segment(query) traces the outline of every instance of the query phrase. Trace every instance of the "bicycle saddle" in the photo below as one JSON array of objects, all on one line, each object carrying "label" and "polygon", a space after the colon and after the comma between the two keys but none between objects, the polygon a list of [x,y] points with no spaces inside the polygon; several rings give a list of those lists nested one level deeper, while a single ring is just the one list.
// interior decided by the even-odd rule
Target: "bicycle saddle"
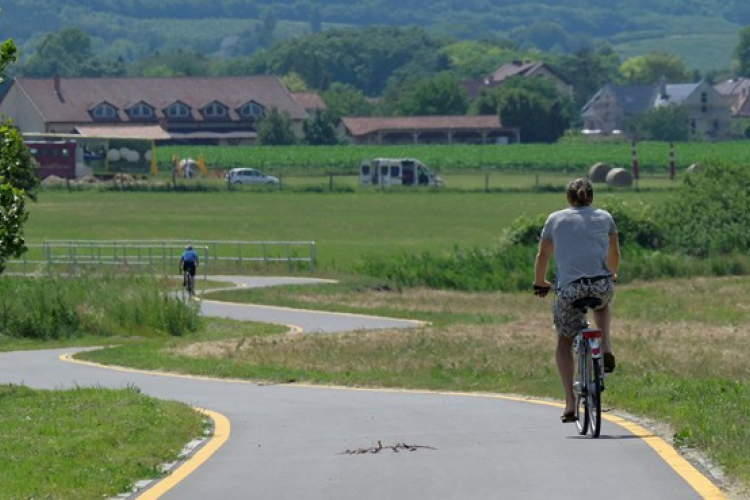
[{"label": "bicycle saddle", "polygon": [[583,297],[572,302],[572,306],[577,309],[585,311],[588,309],[594,309],[602,304],[601,299],[594,297]]}]

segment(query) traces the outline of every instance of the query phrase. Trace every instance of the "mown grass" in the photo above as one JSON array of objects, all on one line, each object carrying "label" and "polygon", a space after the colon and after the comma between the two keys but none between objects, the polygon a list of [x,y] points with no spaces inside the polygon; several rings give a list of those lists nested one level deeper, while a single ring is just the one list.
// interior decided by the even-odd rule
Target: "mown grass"
[{"label": "mown grass", "polygon": [[[542,397],[561,398],[561,389],[553,355],[554,335],[551,327],[549,301],[518,293],[475,293],[413,289],[398,291],[369,282],[363,283],[220,292],[211,298],[218,299],[420,318],[433,321],[432,325],[413,330],[361,332],[334,335],[258,336],[211,341],[164,348],[132,346],[82,355],[89,360],[145,367],[152,365],[181,371],[284,382],[305,382],[364,386],[521,393]],[[750,319],[750,280],[743,278],[710,278],[630,284],[617,288],[614,329],[618,366],[605,395],[606,406],[668,423],[675,445],[694,447],[704,452],[747,487],[750,481],[750,376],[747,323]]]},{"label": "mown grass", "polygon": [[[366,254],[388,256],[396,253],[449,250],[455,247],[494,246],[503,229],[520,216],[534,216],[561,208],[565,205],[564,193],[400,192],[331,193],[327,194],[241,191],[182,193],[154,192],[66,192],[55,191],[41,193],[38,203],[29,204],[30,217],[25,230],[27,243],[38,243],[54,239],[146,239],[280,241],[317,241],[318,270],[322,272],[348,271]],[[664,195],[657,191],[601,193],[597,201],[602,201],[611,196],[621,200],[659,203]]]},{"label": "mown grass", "polygon": [[0,499],[98,499],[129,491],[136,480],[156,477],[162,474],[160,465],[176,459],[187,442],[202,435],[206,427],[204,417],[183,404],[158,400],[144,396],[135,388],[120,390],[105,390],[97,388],[80,388],[71,390],[39,391],[25,387],[2,385],[0,389],[0,454],[3,458],[3,465],[0,469]]}]

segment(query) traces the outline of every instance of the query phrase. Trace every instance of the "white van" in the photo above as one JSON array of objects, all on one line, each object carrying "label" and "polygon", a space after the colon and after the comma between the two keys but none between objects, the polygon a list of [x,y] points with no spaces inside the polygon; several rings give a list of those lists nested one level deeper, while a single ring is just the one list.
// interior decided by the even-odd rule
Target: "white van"
[{"label": "white van", "polygon": [[392,185],[413,186],[435,186],[439,187],[444,185],[443,179],[430,171],[421,161],[411,158],[378,158],[363,161],[360,166],[360,186],[388,186]]}]

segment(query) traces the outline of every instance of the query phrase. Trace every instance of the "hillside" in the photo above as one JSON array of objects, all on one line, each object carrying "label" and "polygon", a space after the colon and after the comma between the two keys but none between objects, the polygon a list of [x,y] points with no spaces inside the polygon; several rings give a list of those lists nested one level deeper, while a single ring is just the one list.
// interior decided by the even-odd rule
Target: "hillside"
[{"label": "hillside", "polygon": [[728,70],[739,29],[750,22],[750,2],[743,0],[613,0],[606,2],[591,0],[447,0],[433,3],[411,0],[360,0],[355,3],[338,0],[213,0],[162,0],[155,2],[140,0],[0,0],[0,33],[3,38],[12,37],[27,55],[46,33],[68,26],[80,26],[94,38],[97,50],[104,55],[133,60],[155,51],[178,47],[192,49],[211,54],[238,55],[235,45],[246,34],[260,29],[261,19],[273,26],[273,39],[287,38],[323,26],[420,25],[434,33],[461,38],[501,37],[510,39],[523,46],[535,46],[546,51],[571,51],[591,42],[608,41],[625,57],[659,49],[682,56],[688,66],[702,70]]}]

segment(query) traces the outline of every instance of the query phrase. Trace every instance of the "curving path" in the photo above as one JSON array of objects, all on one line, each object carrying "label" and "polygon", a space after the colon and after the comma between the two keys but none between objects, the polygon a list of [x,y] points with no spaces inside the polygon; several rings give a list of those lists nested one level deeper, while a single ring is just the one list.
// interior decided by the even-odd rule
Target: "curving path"
[{"label": "curving path", "polygon": [[[450,499],[573,500],[603,496],[611,500],[719,500],[727,498],[716,487],[661,440],[636,425],[610,416],[598,441],[576,436],[574,426],[558,423],[559,405],[494,395],[434,393],[410,391],[367,390],[293,385],[279,386],[153,374],[62,362],[60,358],[76,349],[0,353],[0,383],[22,383],[46,389],[94,385],[116,388],[135,385],[154,397],[178,400],[225,415],[232,427],[222,426],[218,440],[229,438],[212,457],[172,487],[164,481],[140,494],[138,499],[191,500],[222,499],[300,500]],[[207,314],[296,325],[313,332],[417,326],[415,322],[254,306],[235,306],[206,301],[201,304]],[[266,286],[276,281],[242,278],[246,286]]]}]

